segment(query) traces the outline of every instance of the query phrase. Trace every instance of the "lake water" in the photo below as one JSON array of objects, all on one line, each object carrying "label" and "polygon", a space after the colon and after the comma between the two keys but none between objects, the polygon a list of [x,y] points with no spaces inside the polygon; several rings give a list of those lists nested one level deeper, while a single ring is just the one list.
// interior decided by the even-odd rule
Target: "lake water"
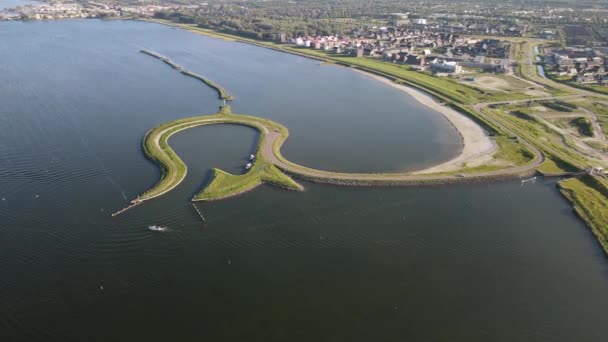
[{"label": "lake water", "polygon": [[[234,95],[233,111],[271,118],[289,127],[291,135],[282,152],[289,159],[312,167],[351,171],[401,170],[418,168],[450,158],[462,148],[457,134],[440,114],[430,112],[404,94],[347,69],[320,65],[315,61],[242,44],[212,39],[159,25],[135,22],[81,20],[53,22],[0,22],[0,286],[0,338],[4,341],[161,341],[165,340],[252,341],[603,341],[608,334],[605,318],[608,311],[608,263],[597,242],[558,193],[553,182],[490,184],[424,188],[347,188],[303,183],[307,190],[301,194],[264,186],[238,198],[199,205],[208,220],[203,225],[187,200],[205,184],[212,166],[238,174],[258,137],[253,129],[227,125],[194,128],[174,136],[170,142],[190,168],[185,182],[172,192],[113,219],[108,215],[158,180],[158,169],[143,157],[140,146],[142,136],[150,127],[175,118],[214,112],[219,103],[213,91],[137,51],[142,48],[158,51],[188,68],[220,83]],[[144,229],[149,224],[167,224],[171,230],[157,235]]]}]

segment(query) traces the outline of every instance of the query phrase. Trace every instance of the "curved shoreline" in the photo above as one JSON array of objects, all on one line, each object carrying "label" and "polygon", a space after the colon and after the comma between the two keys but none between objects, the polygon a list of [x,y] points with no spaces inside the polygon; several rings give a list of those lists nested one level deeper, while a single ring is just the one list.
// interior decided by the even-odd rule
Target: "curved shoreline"
[{"label": "curved shoreline", "polygon": [[456,130],[459,134],[462,140],[463,148],[459,155],[451,159],[423,169],[412,172],[418,174],[423,174],[447,172],[456,170],[462,167],[464,163],[470,162],[474,162],[480,159],[493,156],[497,150],[497,145],[478,124],[463,114],[450,107],[443,105],[437,101],[429,94],[415,88],[395,83],[386,78],[357,69],[352,70],[405,93],[410,96],[419,103],[434,111],[439,113],[445,117]]},{"label": "curved shoreline", "polygon": [[[411,96],[419,103],[443,115],[459,134],[462,140],[463,149],[457,156],[422,169],[411,171],[415,174],[445,173],[455,171],[463,167],[467,163],[481,164],[492,159],[498,150],[498,146],[494,140],[490,139],[482,127],[467,115],[453,108],[440,103],[441,97],[429,90],[409,83],[405,85],[393,82],[394,78],[383,74],[382,75],[357,67],[351,67],[338,63],[334,65],[342,66],[406,93]],[[231,38],[235,41],[294,55],[320,61],[331,62],[329,59],[285,49],[275,47],[265,44],[251,41],[237,37]],[[175,24],[156,20],[145,20],[147,21],[186,30],[196,34],[209,35],[204,30],[191,30]],[[221,38],[224,34],[218,34]]]},{"label": "curved shoreline", "polygon": [[[382,83],[407,94],[420,104],[444,116],[461,137],[463,148],[458,155],[450,159],[419,170],[411,171],[415,174],[421,174],[442,173],[456,171],[464,167],[465,163],[476,162],[482,162],[493,156],[497,150],[497,144],[491,139],[480,126],[467,116],[450,107],[443,105],[439,102],[430,94],[414,87],[398,84],[384,77],[355,68],[348,68],[353,71]],[[193,73],[185,69],[167,57],[152,51],[143,49],[140,52],[160,60],[185,75],[198,79],[202,81],[218,92],[220,99],[227,100],[233,99],[225,89],[201,76]]]}]

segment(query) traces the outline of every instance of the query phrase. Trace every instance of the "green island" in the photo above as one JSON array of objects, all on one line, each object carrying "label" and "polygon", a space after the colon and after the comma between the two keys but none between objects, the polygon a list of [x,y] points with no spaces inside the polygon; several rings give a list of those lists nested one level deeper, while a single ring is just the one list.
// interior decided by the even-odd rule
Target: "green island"
[{"label": "green island", "polygon": [[[162,171],[161,179],[154,187],[132,202],[134,204],[162,195],[177,186],[184,179],[187,168],[167,143],[169,137],[176,132],[195,126],[211,124],[235,124],[253,127],[261,133],[254,163],[245,175],[234,175],[215,169],[211,181],[193,200],[207,201],[226,198],[246,192],[263,183],[274,184],[287,189],[302,190],[302,186],[293,181],[289,176],[314,182],[358,186],[392,186],[484,182],[517,178],[538,173],[548,177],[576,177],[557,183],[566,198],[573,203],[575,210],[595,233],[606,252],[605,231],[599,228],[608,226],[608,218],[602,214],[593,214],[604,209],[608,200],[605,178],[590,171],[595,167],[607,167],[605,137],[607,122],[605,115],[607,96],[559,83],[539,75],[534,63],[535,49],[543,44],[542,40],[521,38],[512,40],[518,65],[515,75],[494,76],[491,82],[502,82],[500,88],[478,82],[472,84],[413,70],[406,67],[371,58],[356,58],[324,51],[305,49],[230,35],[186,24],[180,24],[162,20],[150,20],[159,23],[177,27],[216,38],[245,43],[318,60],[324,63],[348,67],[419,90],[430,95],[442,105],[452,108],[474,121],[488,133],[497,147],[489,162],[480,164],[464,163],[458,168],[432,173],[387,173],[365,174],[331,172],[313,169],[290,162],[281,155],[280,148],[288,136],[287,128],[271,120],[231,113],[229,106],[224,106],[218,114],[177,120],[160,126],[150,131],[144,139],[144,149],[148,157],[158,163]],[[167,63],[168,57],[155,56],[181,72],[181,67]]]},{"label": "green island", "polygon": [[285,127],[271,121],[255,117],[230,113],[230,106],[223,106],[219,113],[215,114],[175,120],[161,125],[148,132],[145,137],[143,143],[144,152],[148,158],[156,162],[160,167],[162,172],[160,181],[152,188],[136,199],[134,203],[140,202],[158,197],[168,192],[180,184],[187,174],[187,166],[168,144],[169,137],[182,130],[198,126],[216,124],[233,124],[251,127],[261,132],[257,151],[251,167],[244,175],[233,175],[214,168],[212,180],[193,200],[197,201],[222,199],[240,194],[250,190],[263,183],[273,184],[291,190],[303,190],[303,187],[284,174],[274,165],[265,159],[260,147],[265,145],[268,133],[272,131],[285,138],[289,134]]}]

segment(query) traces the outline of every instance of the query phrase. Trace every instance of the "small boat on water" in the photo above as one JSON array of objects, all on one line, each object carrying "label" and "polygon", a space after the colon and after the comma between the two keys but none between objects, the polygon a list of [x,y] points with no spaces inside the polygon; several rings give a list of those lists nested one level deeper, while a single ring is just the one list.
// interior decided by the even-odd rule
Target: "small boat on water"
[{"label": "small boat on water", "polygon": [[155,231],[159,232],[166,231],[167,229],[167,227],[165,226],[151,225],[146,228],[151,231]]},{"label": "small boat on water", "polygon": [[249,170],[252,166],[252,163],[247,163],[249,164],[246,164],[245,168],[247,169],[245,170]]},{"label": "small boat on water", "polygon": [[255,159],[255,155],[251,154],[249,158],[250,161],[253,161]]}]

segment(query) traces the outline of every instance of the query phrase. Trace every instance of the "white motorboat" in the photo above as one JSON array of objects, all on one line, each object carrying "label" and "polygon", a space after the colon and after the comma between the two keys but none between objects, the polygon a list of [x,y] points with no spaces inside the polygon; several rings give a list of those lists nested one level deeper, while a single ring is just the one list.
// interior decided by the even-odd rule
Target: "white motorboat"
[{"label": "white motorboat", "polygon": [[148,230],[153,231],[162,232],[167,230],[167,228],[166,226],[150,225],[149,227],[148,225]]}]

